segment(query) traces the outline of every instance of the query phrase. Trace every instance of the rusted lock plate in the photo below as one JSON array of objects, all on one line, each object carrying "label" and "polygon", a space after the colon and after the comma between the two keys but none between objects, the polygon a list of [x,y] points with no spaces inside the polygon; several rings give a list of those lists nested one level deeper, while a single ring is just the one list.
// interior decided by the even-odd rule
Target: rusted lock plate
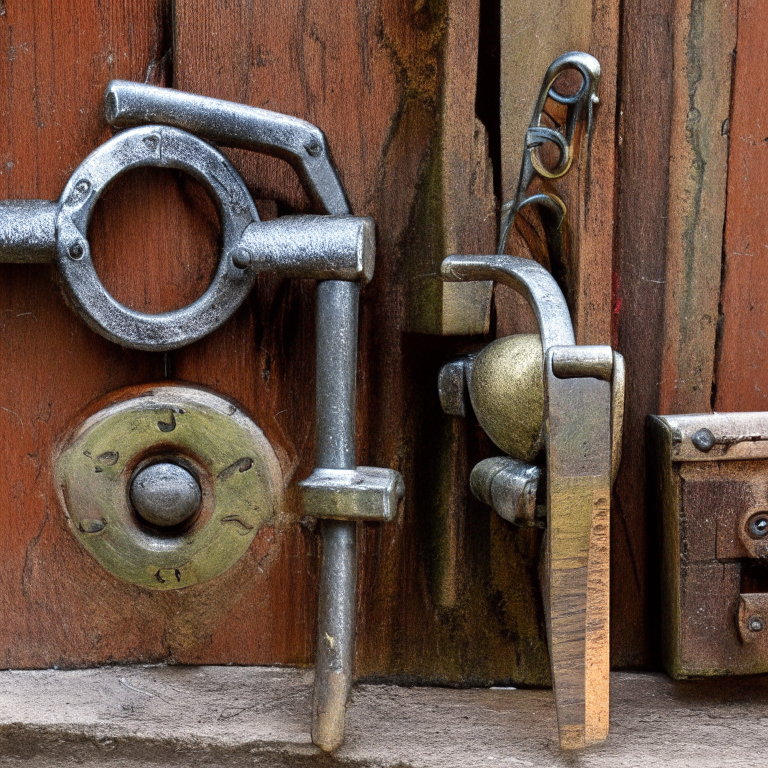
[{"label": "rusted lock plate", "polygon": [[672,677],[750,674],[768,672],[768,413],[738,413],[649,417],[650,448],[653,453],[652,475],[662,512],[662,598],[664,663]]}]

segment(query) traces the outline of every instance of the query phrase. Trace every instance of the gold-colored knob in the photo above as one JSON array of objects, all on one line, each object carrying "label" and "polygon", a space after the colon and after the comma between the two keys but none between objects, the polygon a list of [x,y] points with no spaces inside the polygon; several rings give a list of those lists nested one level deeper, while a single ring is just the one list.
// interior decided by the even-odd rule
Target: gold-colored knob
[{"label": "gold-colored knob", "polygon": [[528,462],[532,461],[543,448],[543,421],[544,413],[542,345],[539,334],[524,334],[500,338],[488,345],[478,354],[473,363],[468,388],[473,409],[481,426],[497,446],[514,458]]}]

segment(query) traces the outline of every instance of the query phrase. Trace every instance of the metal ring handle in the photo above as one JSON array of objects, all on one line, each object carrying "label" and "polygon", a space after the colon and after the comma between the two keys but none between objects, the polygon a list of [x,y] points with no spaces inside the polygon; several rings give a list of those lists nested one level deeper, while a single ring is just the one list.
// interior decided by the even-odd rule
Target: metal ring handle
[{"label": "metal ring handle", "polygon": [[[160,126],[146,126],[122,132],[91,153],[72,175],[60,198],[57,220],[56,260],[66,296],[83,320],[96,332],[121,345],[137,349],[159,351],[174,349],[200,339],[222,325],[236,310],[251,290],[256,276],[253,270],[237,268],[228,254],[236,247],[246,227],[259,220],[255,206],[241,177],[223,154],[206,142],[182,130]],[[217,207],[222,227],[222,255],[212,282],[202,296],[184,308],[161,314],[146,314],[131,309],[116,301],[104,287],[95,270],[87,237],[88,225],[99,197],[113,180],[127,171],[146,166],[180,169],[194,177],[209,191]]]}]

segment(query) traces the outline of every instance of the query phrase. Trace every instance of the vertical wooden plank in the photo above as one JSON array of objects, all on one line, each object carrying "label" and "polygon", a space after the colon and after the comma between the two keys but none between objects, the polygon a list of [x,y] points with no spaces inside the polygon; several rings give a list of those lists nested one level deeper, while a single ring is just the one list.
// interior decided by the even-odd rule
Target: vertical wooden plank
[{"label": "vertical wooden plank", "polygon": [[765,66],[765,31],[768,27],[768,6],[758,0],[739,0],[738,41],[730,125],[730,143],[724,257],[724,279],[722,301],[722,335],[717,369],[715,409],[725,411],[768,411],[768,302],[765,289],[768,277],[765,249],[768,242],[768,224],[765,213],[768,202],[768,137],[762,105],[768,96],[768,73]]},{"label": "vertical wooden plank", "polygon": [[[233,622],[229,608],[210,612],[210,643],[203,648],[194,638],[181,657],[191,661],[231,661],[233,649],[238,649],[236,658],[250,663],[309,662],[313,648],[316,598],[317,542],[311,528],[304,525],[295,481],[308,476],[313,465],[314,407],[314,291],[311,282],[261,278],[244,308],[230,324],[192,348],[176,353],[176,376],[205,384],[238,399],[259,423],[281,458],[289,500],[275,533],[266,565],[259,552],[248,552],[240,575],[237,602],[250,608],[247,620]],[[355,213],[368,213],[379,204],[374,185],[390,121],[398,103],[395,73],[368,14],[348,3],[332,8],[327,2],[266,4],[218,3],[214,13],[209,3],[185,2],[174,6],[174,85],[180,89],[293,114],[323,127]],[[278,201],[279,208],[307,209],[307,200],[291,169],[280,161],[245,152],[230,153],[255,196]],[[283,610],[287,596],[299,610]]]},{"label": "vertical wooden plank", "polygon": [[659,0],[641,4],[625,4],[622,18],[621,81],[618,166],[621,170],[618,181],[616,295],[618,343],[626,364],[626,403],[622,463],[615,488],[612,533],[611,605],[612,611],[612,660],[618,666],[642,666],[650,663],[651,632],[645,625],[652,612],[647,590],[649,546],[644,498],[645,486],[643,435],[646,414],[658,412],[658,391],[662,354],[656,330],[663,325],[665,266],[665,232],[672,94],[672,40],[674,17],[669,3]]},{"label": "vertical wooden plank", "polygon": [[485,127],[476,116],[476,102],[479,35],[480,0],[449,0],[445,5],[434,80],[437,118],[428,167],[425,172],[417,219],[414,223],[415,248],[408,261],[409,278],[408,295],[408,331],[452,335],[484,334],[488,331],[492,285],[488,283],[445,283],[436,278],[442,260],[452,254],[493,252],[496,227],[496,203],[493,191],[493,178]]},{"label": "vertical wooden plank", "polygon": [[654,665],[658,657],[658,551],[646,501],[644,422],[647,414],[709,410],[714,351],[714,321],[719,291],[719,234],[722,229],[725,140],[720,136],[728,108],[731,52],[734,44],[734,4],[720,0],[624,4],[620,83],[619,168],[615,306],[618,317],[618,346],[627,363],[627,400],[622,465],[617,482],[612,544],[613,664],[620,666]]},{"label": "vertical wooden plank", "polygon": [[675,73],[671,106],[674,117],[671,128],[666,250],[665,321],[660,389],[660,414],[709,412],[711,404],[725,210],[728,152],[727,126],[730,106],[732,57],[736,44],[736,1],[703,2],[679,2],[675,18],[673,52]]},{"label": "vertical wooden plank", "polygon": [[[600,103],[595,112],[594,131],[577,168],[556,186],[568,209],[575,258],[573,274],[569,276],[569,300],[579,343],[603,344],[611,341],[611,272],[613,248],[616,88],[619,15],[619,3],[581,0],[563,5],[558,2],[529,3],[518,0],[502,0],[502,89],[501,112],[502,187],[504,200],[513,199],[518,183],[525,136],[545,72],[554,59],[568,51],[583,50],[597,57],[601,64]],[[516,326],[505,316],[514,306],[506,291],[498,291],[498,310],[502,317],[501,332],[506,333]],[[531,243],[516,233],[510,240],[510,253],[535,256]]]},{"label": "vertical wooden plank", "polygon": [[[0,286],[1,327],[0,354],[4,362],[3,388],[0,394],[0,436],[7,456],[0,474],[0,513],[5,534],[0,574],[3,621],[0,630],[0,665],[12,667],[91,664],[119,659],[148,660],[168,657],[164,636],[167,601],[113,580],[84,552],[71,535],[54,493],[50,462],[55,445],[87,404],[116,388],[163,377],[164,357],[125,350],[96,336],[64,305],[49,266],[3,265]],[[0,128],[0,198],[57,198],[70,174],[86,155],[111,135],[102,113],[102,93],[107,82],[115,77],[162,82],[168,44],[165,28],[167,5],[159,0],[118,0],[109,4],[67,0],[63,2],[3,3],[1,17],[0,91],[3,95]],[[148,183],[148,174],[139,174],[137,187],[119,185],[102,201],[90,234],[104,282],[123,300],[143,308],[180,303],[201,286],[195,279],[174,281],[168,273],[188,274],[190,240],[206,234],[205,214],[185,196],[172,175],[161,176]],[[162,217],[168,232],[158,237],[156,226]]]}]

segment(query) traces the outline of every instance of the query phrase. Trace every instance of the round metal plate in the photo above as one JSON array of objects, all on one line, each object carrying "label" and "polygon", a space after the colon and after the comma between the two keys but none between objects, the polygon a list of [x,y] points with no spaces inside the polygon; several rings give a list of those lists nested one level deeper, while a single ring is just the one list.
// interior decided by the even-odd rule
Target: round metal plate
[{"label": "round metal plate", "polygon": [[[256,272],[235,266],[230,255],[235,249],[246,227],[259,219],[254,204],[242,179],[223,154],[206,142],[182,130],[159,126],[133,128],[119,134],[89,155],[71,177],[61,196],[57,225],[57,262],[65,294],[85,322],[98,333],[123,346],[146,350],[169,350],[188,344],[206,335],[221,325],[235,312],[252,288]],[[95,270],[87,238],[88,225],[97,200],[111,181],[123,173],[142,166],[175,168],[189,173],[209,191],[217,207],[222,227],[222,256],[211,285],[199,299],[182,309],[155,315],[137,312],[119,303],[106,291]]]},{"label": "round metal plate", "polygon": [[[73,534],[104,568],[125,581],[154,589],[182,588],[209,580],[226,571],[245,553],[260,527],[272,519],[281,502],[282,480],[278,459],[261,430],[234,404],[204,390],[186,387],[162,387],[148,390],[143,395],[114,403],[87,419],[68,440],[55,460],[55,480]],[[203,500],[197,515],[179,528],[155,528],[141,519],[130,503],[130,482],[136,471],[150,463],[170,460],[188,469],[199,481]]]}]

